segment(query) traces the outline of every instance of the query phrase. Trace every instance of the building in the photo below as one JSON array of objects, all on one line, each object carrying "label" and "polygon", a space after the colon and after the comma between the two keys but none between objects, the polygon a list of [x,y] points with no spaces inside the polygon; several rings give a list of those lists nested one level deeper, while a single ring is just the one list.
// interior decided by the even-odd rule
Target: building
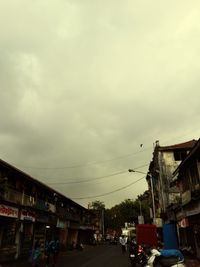
[{"label": "building", "polygon": [[82,242],[82,243],[88,244],[94,232],[98,230],[98,226],[96,224],[96,215],[92,212],[75,202],[27,174],[6,162],[0,159],[0,262],[21,257],[28,257],[29,250],[33,247],[34,241],[38,238],[43,242],[48,239],[57,238],[59,239],[61,248],[66,249],[70,247],[72,243]]},{"label": "building", "polygon": [[177,203],[172,203],[169,209],[176,222],[177,226],[180,247],[185,248],[189,250],[194,251],[196,255],[200,258],[200,138],[187,156],[181,163],[175,171],[174,171],[171,183],[171,188],[176,188],[180,193],[180,201]]},{"label": "building", "polygon": [[146,178],[148,183],[149,189],[152,194],[152,216],[158,220],[156,221],[160,224],[159,218],[163,219],[165,222],[169,220],[168,211],[168,207],[172,202],[176,201],[177,195],[177,189],[171,188],[170,183],[172,179],[173,173],[182,161],[186,158],[188,154],[197,142],[196,140],[192,140],[187,142],[168,146],[160,146],[158,141],[156,141],[153,153],[153,157],[151,162],[150,162],[148,174]]}]

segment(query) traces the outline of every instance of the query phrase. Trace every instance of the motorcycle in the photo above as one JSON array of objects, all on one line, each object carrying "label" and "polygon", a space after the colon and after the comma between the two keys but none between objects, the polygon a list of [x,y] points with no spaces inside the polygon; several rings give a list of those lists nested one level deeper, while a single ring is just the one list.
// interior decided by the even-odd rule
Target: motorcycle
[{"label": "motorcycle", "polygon": [[129,257],[131,264],[132,267],[139,266],[144,266],[147,262],[147,257],[144,251],[144,249],[142,245],[137,245],[135,241],[133,241],[130,243],[129,250]]},{"label": "motorcycle", "polygon": [[[185,267],[184,260],[183,258],[179,258],[177,254],[177,253],[173,255],[173,253],[170,253],[170,256],[166,256],[168,255],[164,253],[165,250],[161,251],[161,252],[156,249],[151,249],[149,253],[146,253],[147,257],[147,265],[146,263],[145,267]],[[178,250],[172,250],[170,251],[175,251],[178,252]],[[167,250],[169,251],[171,250]]]}]

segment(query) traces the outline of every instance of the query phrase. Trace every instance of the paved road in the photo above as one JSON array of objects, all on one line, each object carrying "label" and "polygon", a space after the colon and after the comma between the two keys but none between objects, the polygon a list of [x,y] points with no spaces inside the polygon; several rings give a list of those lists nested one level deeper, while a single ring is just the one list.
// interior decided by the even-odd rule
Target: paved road
[{"label": "paved road", "polygon": [[101,245],[93,247],[85,248],[84,251],[80,252],[81,251],[75,251],[69,254],[70,253],[63,254],[60,258],[58,263],[58,267],[129,267],[130,265],[128,257],[128,254],[124,255],[122,255],[120,245],[111,245],[107,244],[105,245]]},{"label": "paved road", "polygon": [[[130,267],[129,259],[128,258],[128,254],[122,255],[120,244],[116,245],[102,244],[104,245],[92,246],[86,246],[83,251],[76,251],[78,250],[62,252],[59,257],[57,267]],[[27,260],[19,260],[21,261],[0,264],[0,267],[32,267],[31,265],[27,263]],[[39,267],[44,267],[46,266],[42,265]],[[48,267],[52,267],[51,265]]]},{"label": "paved road", "polygon": [[[122,255],[120,245],[115,245],[103,244],[105,245],[100,245],[92,247],[93,246],[88,246],[82,251],[70,251],[62,252],[60,255],[57,267],[130,267],[129,259],[128,258],[128,254]],[[5,267],[32,267],[26,261],[21,260],[17,262],[13,262],[5,264],[0,265],[0,266]],[[200,262],[195,259],[186,259],[186,267],[200,267]],[[39,267],[45,267],[44,265]],[[51,267],[53,266],[48,266]]]}]

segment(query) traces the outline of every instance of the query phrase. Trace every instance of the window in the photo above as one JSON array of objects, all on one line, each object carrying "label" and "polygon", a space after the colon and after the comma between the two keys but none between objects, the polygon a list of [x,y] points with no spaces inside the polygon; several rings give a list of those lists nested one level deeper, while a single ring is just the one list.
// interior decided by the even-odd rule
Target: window
[{"label": "window", "polygon": [[177,150],[175,151],[174,152],[174,157],[175,161],[182,161],[186,158],[187,154],[187,151],[183,150]]}]

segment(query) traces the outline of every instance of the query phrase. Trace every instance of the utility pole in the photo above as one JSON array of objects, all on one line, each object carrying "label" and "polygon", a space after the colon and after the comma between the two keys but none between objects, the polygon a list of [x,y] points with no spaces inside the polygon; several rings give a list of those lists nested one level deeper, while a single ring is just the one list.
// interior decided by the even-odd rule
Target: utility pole
[{"label": "utility pole", "polygon": [[105,233],[104,224],[104,209],[102,209],[102,233],[103,237]]},{"label": "utility pole", "polygon": [[[129,169],[128,171],[130,172],[134,172],[138,173],[145,174],[145,175],[150,177],[151,191],[152,201],[153,215],[153,219],[156,218],[155,209],[155,205],[154,192],[153,179],[151,174],[139,171],[137,171],[133,169]],[[141,206],[141,203],[140,204]]]},{"label": "utility pole", "polygon": [[152,200],[153,214],[153,218],[156,218],[155,209],[155,204],[154,193],[154,189],[152,175],[150,174],[147,175],[150,177],[151,189]]}]

